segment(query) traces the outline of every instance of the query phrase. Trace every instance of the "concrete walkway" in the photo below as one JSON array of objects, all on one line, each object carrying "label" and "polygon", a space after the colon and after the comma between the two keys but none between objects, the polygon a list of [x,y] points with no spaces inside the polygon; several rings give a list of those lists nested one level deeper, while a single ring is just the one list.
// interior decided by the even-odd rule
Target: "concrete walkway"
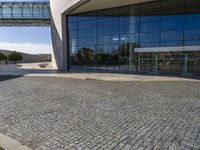
[{"label": "concrete walkway", "polygon": [[99,71],[95,71],[91,72],[92,71],[84,72],[64,72],[60,73],[56,70],[51,68],[39,68],[38,65],[40,63],[34,63],[30,64],[21,64],[13,65],[15,64],[9,65],[0,65],[0,75],[8,75],[27,76],[46,77],[68,78],[79,79],[97,80],[110,81],[195,81],[199,82],[200,81],[200,77],[188,76],[190,77],[180,76],[166,76],[160,75],[162,76],[156,75],[149,75],[133,74],[113,73],[105,72],[103,73]]},{"label": "concrete walkway", "polygon": [[11,139],[11,138],[0,133],[0,146],[6,150],[32,150],[32,149],[24,145],[23,145],[19,142],[13,139]]}]

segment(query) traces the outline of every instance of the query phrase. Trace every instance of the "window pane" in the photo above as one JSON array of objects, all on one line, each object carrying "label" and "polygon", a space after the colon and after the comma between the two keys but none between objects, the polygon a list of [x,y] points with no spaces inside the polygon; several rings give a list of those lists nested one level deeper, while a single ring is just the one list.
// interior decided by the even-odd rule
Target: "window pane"
[{"label": "window pane", "polygon": [[77,20],[77,16],[68,16],[68,21],[69,23],[74,22],[78,21]]},{"label": "window pane", "polygon": [[98,27],[113,26],[119,26],[119,17],[105,17],[107,18],[98,19]]},{"label": "window pane", "polygon": [[90,12],[92,13],[84,13],[79,15],[78,18],[78,22],[82,21],[95,20],[96,18],[96,13],[94,12]]},{"label": "window pane", "polygon": [[68,26],[69,30],[77,30],[77,22],[72,22],[68,24]]},{"label": "window pane", "polygon": [[77,31],[75,29],[74,31],[70,31],[68,32],[69,36],[69,38],[77,38]]},{"label": "window pane", "polygon": [[198,30],[185,30],[184,39],[185,40],[199,40],[200,42],[200,29],[196,29]]},{"label": "window pane", "polygon": [[105,35],[117,35],[119,31],[119,27],[103,27],[105,28],[100,28],[98,29],[98,33],[100,36]]},{"label": "window pane", "polygon": [[184,21],[183,19],[175,19],[177,20],[172,20],[162,21],[161,24],[161,29],[162,31],[169,30],[178,30],[179,28],[179,30],[183,29]]},{"label": "window pane", "polygon": [[120,23],[121,25],[128,24],[138,23],[139,21],[139,7],[137,6],[128,6],[130,7],[125,7],[120,9]]},{"label": "window pane", "polygon": [[161,9],[169,9],[167,10],[171,9],[178,8],[183,8],[184,6],[184,0],[165,0],[161,1]]},{"label": "window pane", "polygon": [[123,34],[135,33],[139,32],[139,24],[132,24],[128,25],[124,25],[120,27],[120,33]]},{"label": "window pane", "polygon": [[140,43],[140,47],[159,47],[159,43],[157,42],[153,42],[149,43]]},{"label": "window pane", "polygon": [[69,42],[69,46],[72,47],[77,47],[78,46],[77,43],[77,39],[70,39]]},{"label": "window pane", "polygon": [[95,28],[96,28],[96,20],[88,20],[90,21],[79,22],[78,24],[78,28],[79,30],[82,29]]},{"label": "window pane", "polygon": [[119,39],[118,35],[112,36],[113,35],[109,36],[104,36],[98,37],[98,44],[118,44],[119,43]]},{"label": "window pane", "polygon": [[84,37],[95,37],[96,35],[96,29],[95,28],[93,29],[79,30],[78,33],[78,37],[81,37],[79,38]]},{"label": "window pane", "polygon": [[179,41],[183,40],[183,31],[164,31],[166,32],[161,32],[161,41],[164,41],[162,42],[167,41]]},{"label": "window pane", "polygon": [[152,42],[159,41],[160,37],[160,34],[156,32],[157,33],[141,33],[140,36],[140,41],[143,42]]},{"label": "window pane", "polygon": [[187,29],[191,29],[200,28],[200,17],[194,17],[190,18],[186,18],[185,21],[185,28]]},{"label": "window pane", "polygon": [[160,30],[160,22],[152,22],[148,23],[144,23],[140,24],[140,31],[143,32],[155,32]]},{"label": "window pane", "polygon": [[168,46],[182,46],[183,45],[183,41],[175,41],[171,42],[160,42],[160,46],[162,47],[163,45],[163,47]]},{"label": "window pane", "polygon": [[80,38],[78,39],[78,43],[79,47],[81,45],[95,45],[96,43],[96,38],[92,37],[93,38]]}]

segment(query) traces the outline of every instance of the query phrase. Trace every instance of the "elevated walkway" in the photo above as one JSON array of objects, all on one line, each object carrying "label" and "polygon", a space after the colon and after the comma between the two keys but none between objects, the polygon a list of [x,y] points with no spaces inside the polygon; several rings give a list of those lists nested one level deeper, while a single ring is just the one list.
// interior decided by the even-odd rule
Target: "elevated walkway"
[{"label": "elevated walkway", "polygon": [[48,1],[35,1],[34,3],[34,0],[31,2],[29,1],[25,2],[15,1],[16,0],[10,1],[3,0],[5,1],[0,1],[0,26],[50,26],[51,15],[50,10],[50,5]]}]

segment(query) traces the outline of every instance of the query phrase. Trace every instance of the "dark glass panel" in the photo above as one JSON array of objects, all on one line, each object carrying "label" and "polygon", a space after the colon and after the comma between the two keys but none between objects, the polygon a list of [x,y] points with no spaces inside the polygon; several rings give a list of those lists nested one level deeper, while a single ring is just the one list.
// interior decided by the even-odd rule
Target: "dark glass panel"
[{"label": "dark glass panel", "polygon": [[184,16],[184,0],[175,0],[177,1],[171,0],[162,0],[161,3],[161,8],[162,20],[173,19],[175,19],[180,18]]},{"label": "dark glass panel", "polygon": [[90,21],[79,22],[78,25],[78,30],[92,28],[96,28],[96,20],[88,20]]},{"label": "dark glass panel", "polygon": [[185,29],[195,29],[198,28],[196,29],[200,28],[200,17],[196,17],[188,18],[186,16],[185,21]]},{"label": "dark glass panel", "polygon": [[119,8],[113,8],[115,9],[111,9],[99,11],[97,13],[98,18],[99,18],[102,19],[100,18],[114,17],[118,17],[119,15]]},{"label": "dark glass panel", "polygon": [[101,66],[106,66],[110,68],[104,68],[107,69],[112,69],[110,70],[116,69],[115,66],[119,64],[119,60],[118,47],[119,49],[118,45],[99,45],[98,48],[97,57],[98,65]]},{"label": "dark glass panel", "polygon": [[140,22],[153,22],[160,21],[160,3],[158,2],[153,2],[151,3],[142,4],[141,6],[140,13]]},{"label": "dark glass panel", "polygon": [[132,24],[139,23],[139,16],[121,16],[120,19],[120,24],[123,25]]},{"label": "dark glass panel", "polygon": [[149,14],[159,15],[160,11],[160,2],[153,2],[149,3],[145,3],[140,6],[140,14],[143,15],[151,15]]},{"label": "dark glass panel", "polygon": [[140,21],[141,23],[148,22],[156,22],[160,21],[160,16],[156,16],[150,15],[148,16],[140,16]]},{"label": "dark glass panel", "polygon": [[69,46],[72,47],[77,47],[78,46],[77,43],[77,39],[76,38],[74,39],[69,39]]},{"label": "dark glass panel", "polygon": [[120,9],[120,23],[121,25],[128,24],[139,23],[139,7],[137,6],[130,6],[128,7],[124,7]]},{"label": "dark glass panel", "polygon": [[118,35],[109,35],[111,36],[107,35],[109,36],[102,36],[98,37],[98,43],[99,45],[104,44],[102,45],[107,44],[118,44],[119,43],[119,39]]},{"label": "dark glass panel", "polygon": [[70,47],[70,57],[69,58],[70,68],[78,68],[79,66],[78,52],[78,48],[76,47]]},{"label": "dark glass panel", "polygon": [[149,22],[147,23],[141,23],[140,26],[140,32],[156,32],[160,30],[160,22]]},{"label": "dark glass panel", "polygon": [[79,46],[84,45],[96,45],[96,38],[92,37],[90,38],[79,38],[78,40],[78,44]]},{"label": "dark glass panel", "polygon": [[171,42],[160,42],[160,46],[162,47],[171,46],[178,46],[183,45],[183,41],[175,41]]},{"label": "dark glass panel", "polygon": [[96,12],[89,12],[91,13],[87,13],[79,14],[78,18],[78,22],[82,21],[95,20],[96,18]]},{"label": "dark glass panel", "polygon": [[135,33],[139,32],[139,24],[132,24],[128,25],[124,25],[120,26],[120,34],[124,34]]},{"label": "dark glass panel", "polygon": [[73,22],[77,22],[77,16],[68,16],[68,21],[69,23]]},{"label": "dark glass panel", "polygon": [[161,11],[162,15],[161,16],[161,20],[167,20],[176,19],[180,19],[184,18],[184,8],[179,8],[175,9],[167,10],[169,9],[165,10],[163,10]]},{"label": "dark glass panel", "polygon": [[185,6],[188,7],[200,6],[200,1],[198,0],[185,0]]},{"label": "dark glass panel", "polygon": [[100,11],[96,14],[98,14],[98,27],[113,26],[119,26],[119,10],[118,8],[116,9],[112,9]]},{"label": "dark glass panel", "polygon": [[70,39],[75,38],[77,38],[77,31],[75,30],[73,31],[69,30],[68,32],[69,36]]},{"label": "dark glass panel", "polygon": [[166,14],[168,13],[164,14],[161,16],[161,21],[175,20],[184,20],[184,15],[182,14]]},{"label": "dark glass panel", "polygon": [[109,26],[119,26],[119,17],[108,17],[104,18],[100,18],[102,19],[98,18],[98,26],[99,28]]},{"label": "dark glass panel", "polygon": [[183,28],[184,23],[184,19],[177,19],[175,20],[170,20],[162,21],[161,24],[161,29],[162,31],[169,30],[182,30]]},{"label": "dark glass panel", "polygon": [[83,46],[79,47],[78,51],[79,63],[81,66],[86,67],[93,66],[95,62],[95,47],[93,46]]},{"label": "dark glass panel", "polygon": [[141,33],[140,36],[140,42],[156,42],[160,40],[160,34],[157,32],[153,33]]},{"label": "dark glass panel", "polygon": [[140,47],[145,48],[143,47],[148,47],[146,48],[151,47],[159,47],[159,43],[157,42],[151,42],[149,43],[140,43]]},{"label": "dark glass panel", "polygon": [[184,45],[187,46],[200,45],[200,40],[186,40],[188,41],[184,41]]},{"label": "dark glass panel", "polygon": [[182,8],[184,7],[184,0],[162,0],[161,3],[161,8],[162,10],[167,9],[167,10],[171,9]]},{"label": "dark glass panel", "polygon": [[166,41],[179,41],[183,40],[183,31],[163,31],[165,32],[161,32],[161,41],[165,42]]},{"label": "dark glass panel", "polygon": [[96,35],[96,28],[92,28],[94,29],[79,30],[78,33],[78,37],[82,38],[87,37],[95,37]]},{"label": "dark glass panel", "polygon": [[200,42],[200,29],[196,29],[198,30],[185,30],[184,39],[185,40],[199,40]]},{"label": "dark glass panel", "polygon": [[68,24],[69,31],[70,30],[77,30],[77,25],[78,27],[77,22],[72,22]]},{"label": "dark glass panel", "polygon": [[99,28],[98,31],[99,36],[110,35],[118,35],[119,33],[118,34],[119,30],[119,27],[106,27],[102,28]]},{"label": "dark glass panel", "polygon": [[135,44],[135,48],[137,44],[137,47],[139,47],[138,44],[139,38],[139,34],[123,34],[125,35],[121,35],[120,39],[120,43],[130,43]]}]

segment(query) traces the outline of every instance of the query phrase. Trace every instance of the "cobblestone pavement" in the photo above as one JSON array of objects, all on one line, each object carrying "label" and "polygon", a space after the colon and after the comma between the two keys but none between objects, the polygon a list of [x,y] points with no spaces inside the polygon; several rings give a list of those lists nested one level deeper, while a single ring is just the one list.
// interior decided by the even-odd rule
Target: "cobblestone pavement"
[{"label": "cobblestone pavement", "polygon": [[182,81],[176,81],[170,82],[166,81],[160,82],[115,82],[91,80],[64,79],[58,78],[36,77],[24,77],[14,78],[0,77],[0,132],[13,138],[34,149],[41,150],[62,150],[66,149],[73,150],[82,150],[94,149],[107,150],[111,149],[116,150],[122,149],[127,150],[129,149],[134,150],[166,149],[175,150],[200,150],[200,82]]}]

